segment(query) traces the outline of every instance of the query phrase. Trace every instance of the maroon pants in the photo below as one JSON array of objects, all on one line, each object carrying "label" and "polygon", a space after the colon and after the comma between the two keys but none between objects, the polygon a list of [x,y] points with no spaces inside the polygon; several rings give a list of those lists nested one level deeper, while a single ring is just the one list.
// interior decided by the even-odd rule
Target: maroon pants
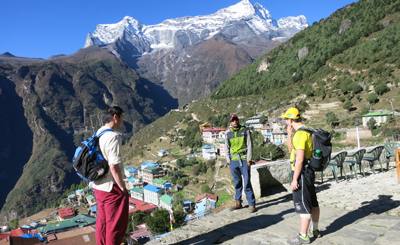
[{"label": "maroon pants", "polygon": [[122,192],[118,185],[114,184],[111,192],[106,192],[98,190],[95,190],[95,194],[97,205],[96,232],[96,245],[120,245],[124,238],[128,223],[129,200],[127,195]]}]

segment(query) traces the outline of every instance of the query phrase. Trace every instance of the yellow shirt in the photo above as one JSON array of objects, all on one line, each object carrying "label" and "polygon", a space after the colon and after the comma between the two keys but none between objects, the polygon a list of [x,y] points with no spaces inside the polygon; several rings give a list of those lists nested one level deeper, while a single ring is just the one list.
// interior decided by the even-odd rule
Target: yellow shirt
[{"label": "yellow shirt", "polygon": [[306,131],[300,129],[295,132],[292,141],[293,148],[290,155],[290,160],[291,168],[294,172],[295,167],[296,151],[297,150],[304,150],[305,155],[305,159],[310,159],[312,156],[312,152],[313,146],[312,137],[310,133]]}]

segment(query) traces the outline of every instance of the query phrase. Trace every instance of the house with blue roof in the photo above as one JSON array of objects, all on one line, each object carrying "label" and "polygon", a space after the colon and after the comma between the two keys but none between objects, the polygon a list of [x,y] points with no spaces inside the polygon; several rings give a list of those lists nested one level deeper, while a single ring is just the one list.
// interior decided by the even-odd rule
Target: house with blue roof
[{"label": "house with blue roof", "polygon": [[198,195],[195,199],[196,203],[195,205],[195,209],[194,214],[195,212],[196,217],[202,217],[210,213],[212,209],[214,209],[216,208],[216,204],[218,200],[218,196],[214,194],[204,193],[205,194]]},{"label": "house with blue roof", "polygon": [[189,200],[184,200],[183,203],[183,208],[186,213],[189,213],[193,211],[195,207],[195,203],[193,201]]},{"label": "house with blue roof", "polygon": [[152,168],[159,167],[159,164],[157,162],[149,161],[144,161],[141,165],[140,167],[142,171],[147,168]]},{"label": "house with blue roof", "polygon": [[216,159],[216,155],[217,151],[214,145],[210,144],[204,144],[202,147],[202,157],[207,160],[209,160]]},{"label": "house with blue roof", "polygon": [[126,166],[124,169],[124,173],[127,178],[132,177],[133,177],[137,176],[138,172],[138,169],[134,167],[130,166]]},{"label": "house with blue roof", "polygon": [[90,216],[95,217],[96,217],[97,213],[97,203],[96,205],[90,206],[89,211],[90,212],[88,212]]},{"label": "house with blue roof", "polygon": [[171,190],[173,186],[172,183],[169,182],[163,178],[156,178],[154,179],[153,179],[151,184],[152,184],[156,186],[165,190]]},{"label": "house with blue roof", "polygon": [[141,183],[140,179],[136,178],[132,176],[131,176],[127,178],[126,181],[126,185],[128,190],[129,190],[136,186],[141,184]]},{"label": "house with blue roof", "polygon": [[160,198],[163,193],[163,189],[160,188],[156,186],[149,184],[148,184],[143,188],[144,198],[144,202],[151,203],[155,205],[159,206],[160,202]]}]

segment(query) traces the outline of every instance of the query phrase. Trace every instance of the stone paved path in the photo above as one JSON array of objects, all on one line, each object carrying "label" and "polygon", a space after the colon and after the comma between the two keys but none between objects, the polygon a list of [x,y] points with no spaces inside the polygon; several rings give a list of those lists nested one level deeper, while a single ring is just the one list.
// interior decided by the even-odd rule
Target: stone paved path
[{"label": "stone paved path", "polygon": [[[353,245],[360,244],[393,245],[400,244],[400,185],[396,181],[394,168],[387,172],[379,173],[362,178],[337,183],[330,181],[319,186],[318,196],[321,208],[321,219],[319,225],[324,237],[315,240],[312,244],[328,245],[333,244]],[[251,215],[246,208],[232,212],[227,209],[199,220],[193,221],[187,225],[174,231],[167,236],[160,240],[152,241],[148,244],[236,244],[240,245],[251,244],[272,244],[281,245],[288,244],[287,240],[296,234],[299,221],[293,210],[290,193],[284,192],[258,200],[259,211]]]}]

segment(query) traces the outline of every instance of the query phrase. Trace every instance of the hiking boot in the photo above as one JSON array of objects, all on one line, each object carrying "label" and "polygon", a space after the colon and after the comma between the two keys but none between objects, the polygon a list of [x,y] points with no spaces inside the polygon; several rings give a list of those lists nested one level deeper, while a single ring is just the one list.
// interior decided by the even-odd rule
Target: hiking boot
[{"label": "hiking boot", "polygon": [[254,204],[253,206],[249,206],[249,211],[250,213],[254,213],[257,212],[257,209]]},{"label": "hiking boot", "polygon": [[243,207],[240,200],[236,200],[235,203],[235,205],[229,209],[232,211],[240,209]]},{"label": "hiking boot", "polygon": [[310,244],[310,239],[308,235],[305,237],[304,237],[299,234],[296,237],[291,240],[288,241],[290,245],[295,245]]},{"label": "hiking boot", "polygon": [[321,232],[320,234],[320,230],[316,229],[318,230],[313,230],[312,232],[312,236],[314,239],[322,237]]}]

